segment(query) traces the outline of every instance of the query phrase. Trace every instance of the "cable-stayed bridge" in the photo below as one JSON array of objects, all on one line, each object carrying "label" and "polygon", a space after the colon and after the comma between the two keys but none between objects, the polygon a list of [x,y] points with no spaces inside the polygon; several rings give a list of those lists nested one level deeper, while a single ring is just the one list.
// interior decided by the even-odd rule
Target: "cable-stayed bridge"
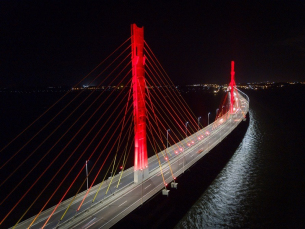
[{"label": "cable-stayed bridge", "polygon": [[[1,223],[15,219],[13,228],[109,228],[158,192],[170,196],[169,190],[178,188],[178,176],[200,159],[227,136],[245,118],[249,108],[249,98],[236,88],[235,81],[234,62],[231,63],[231,80],[226,94],[216,113],[215,121],[209,123],[209,113],[206,127],[201,124],[201,117],[196,117],[166,73],[150,48],[144,40],[144,30],[133,24],[131,28],[131,37],[127,40],[69,91],[48,109],[15,138],[1,149],[1,154],[14,149],[1,165],[1,170],[18,161],[1,183],[1,189],[16,177],[21,177],[13,186],[5,190],[1,202],[1,207],[13,199],[13,204],[5,210]],[[21,194],[15,199],[14,194],[21,190]],[[85,170],[87,175],[85,179],[81,175]],[[127,45],[130,40],[132,45]],[[28,139],[22,138],[29,135]],[[127,51],[131,49],[131,54]]]}]

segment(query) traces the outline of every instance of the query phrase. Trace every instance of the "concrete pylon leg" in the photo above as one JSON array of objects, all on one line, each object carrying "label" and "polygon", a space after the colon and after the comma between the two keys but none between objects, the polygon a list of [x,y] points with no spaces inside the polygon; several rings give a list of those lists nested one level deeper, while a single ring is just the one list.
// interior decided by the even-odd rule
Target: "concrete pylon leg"
[{"label": "concrete pylon leg", "polygon": [[[133,101],[134,127],[134,131],[135,135],[134,142],[135,149],[134,158],[134,167],[135,171],[144,170],[148,168],[147,150],[146,127],[146,111],[147,113],[145,102],[146,95],[145,72],[144,65],[145,67],[144,44],[144,27],[140,28],[133,24],[131,26],[131,37],[132,59],[132,79],[133,97]],[[139,180],[139,175],[135,175],[136,179],[134,180]],[[137,174],[138,172],[134,173]]]},{"label": "concrete pylon leg", "polygon": [[145,180],[149,177],[149,171],[147,167],[146,169],[142,170],[138,170],[134,171],[134,183],[140,183]]}]

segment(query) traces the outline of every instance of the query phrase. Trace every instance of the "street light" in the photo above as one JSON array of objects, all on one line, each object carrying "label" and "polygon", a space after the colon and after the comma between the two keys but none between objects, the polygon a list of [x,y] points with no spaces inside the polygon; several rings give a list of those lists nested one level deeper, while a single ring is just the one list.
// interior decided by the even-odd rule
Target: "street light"
[{"label": "street light", "polygon": [[87,191],[88,189],[88,169],[87,164],[88,160],[86,160],[86,171],[87,185]]},{"label": "street light", "polygon": [[208,126],[209,124],[209,119],[210,111],[208,114]]},{"label": "street light", "polygon": [[167,129],[167,149],[168,147],[168,134],[170,130],[171,129]]},{"label": "street light", "polygon": [[202,116],[198,117],[198,132],[200,128],[199,127],[199,122],[201,118],[201,117]]},{"label": "street light", "polygon": [[186,128],[185,133],[187,138],[187,130],[188,120],[185,124]]}]

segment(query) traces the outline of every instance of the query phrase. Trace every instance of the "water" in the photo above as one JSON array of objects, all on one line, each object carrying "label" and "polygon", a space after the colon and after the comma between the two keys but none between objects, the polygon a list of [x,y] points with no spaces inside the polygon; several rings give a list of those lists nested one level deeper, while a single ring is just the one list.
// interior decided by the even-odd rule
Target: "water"
[{"label": "water", "polygon": [[304,176],[305,172],[304,137],[305,126],[304,115],[305,89],[294,87],[290,88],[267,91],[248,92],[250,99],[250,122],[246,133],[234,155],[213,182],[174,228],[305,228],[304,216],[305,210],[305,180]]},{"label": "water", "polygon": [[[304,140],[305,122],[303,118],[305,110],[305,88],[294,86],[274,90],[246,91],[250,98],[250,119],[249,126],[234,133],[207,155],[193,167],[178,179],[178,190],[171,190],[168,198],[158,195],[117,224],[116,228],[208,228],[305,228],[304,214],[305,210],[305,169]],[[43,95],[17,95],[1,94],[1,106],[3,110],[1,114],[1,146],[22,130],[58,98],[59,94],[50,93]],[[207,125],[207,117],[203,115],[211,111],[210,122],[213,118],[214,112],[220,103],[221,95],[205,94],[192,95],[184,94],[195,114],[202,115],[202,124]],[[14,220],[6,222],[10,225],[18,220],[18,215]]]}]

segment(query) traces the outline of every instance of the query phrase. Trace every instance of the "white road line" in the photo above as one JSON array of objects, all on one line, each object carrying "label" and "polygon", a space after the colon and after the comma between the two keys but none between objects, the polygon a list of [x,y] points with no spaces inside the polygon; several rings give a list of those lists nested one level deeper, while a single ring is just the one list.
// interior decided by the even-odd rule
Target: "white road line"
[{"label": "white road line", "polygon": [[127,202],[127,199],[126,201],[119,205],[118,207],[119,207]]},{"label": "white road line", "polygon": [[[95,217],[86,224],[82,227],[82,229],[86,228],[86,229],[93,225],[94,224],[96,223],[92,221],[95,221],[96,219],[96,217]],[[92,224],[92,222],[93,222],[93,223]]]},{"label": "white road line", "polygon": [[151,187],[151,184],[147,186],[143,189],[147,189],[150,185]]},{"label": "white road line", "polygon": [[91,200],[87,201],[87,202],[82,205],[84,205],[90,202],[92,202],[92,200]]}]

